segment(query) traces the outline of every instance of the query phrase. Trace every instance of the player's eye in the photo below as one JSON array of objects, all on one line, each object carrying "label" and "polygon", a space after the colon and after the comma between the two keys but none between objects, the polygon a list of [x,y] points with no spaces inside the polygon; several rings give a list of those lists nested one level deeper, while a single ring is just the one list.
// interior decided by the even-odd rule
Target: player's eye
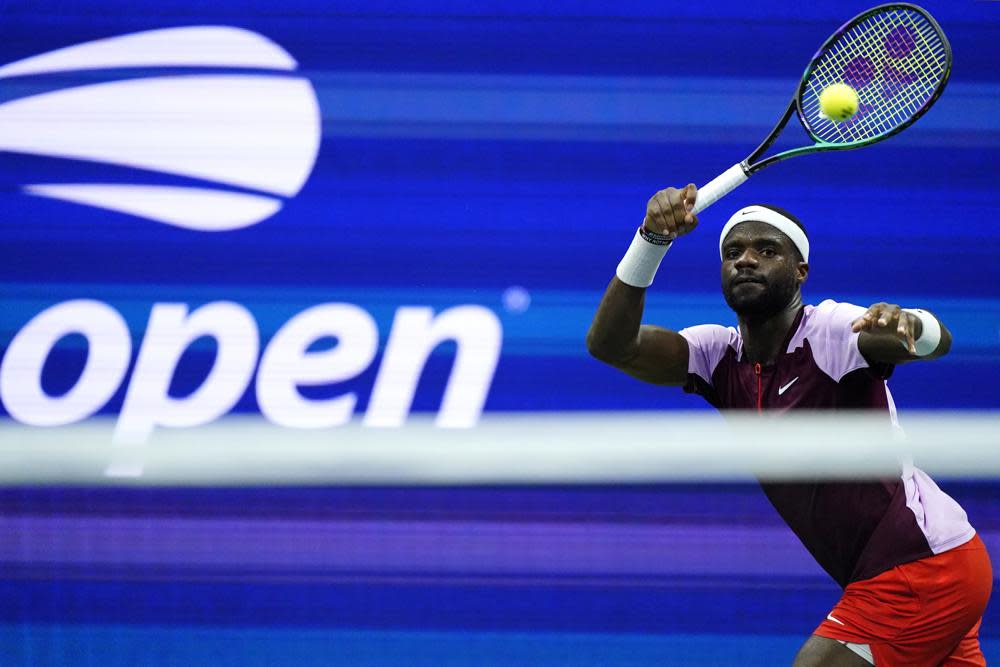
[{"label": "player's eye", "polygon": [[773,257],[776,253],[776,249],[770,246],[765,246],[760,252],[762,256],[769,257]]},{"label": "player's eye", "polygon": [[739,253],[738,249],[734,248],[729,248],[724,251],[724,257],[727,259],[735,259],[739,257]]}]

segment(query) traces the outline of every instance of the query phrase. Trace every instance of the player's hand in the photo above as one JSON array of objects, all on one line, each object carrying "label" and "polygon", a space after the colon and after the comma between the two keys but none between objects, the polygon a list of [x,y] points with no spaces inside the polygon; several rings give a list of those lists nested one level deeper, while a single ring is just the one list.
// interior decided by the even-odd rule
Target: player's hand
[{"label": "player's hand", "polygon": [[871,305],[866,312],[852,323],[852,331],[857,332],[865,331],[874,334],[894,336],[900,340],[911,354],[915,354],[915,341],[922,332],[922,324],[919,318],[905,311],[898,305],[881,302]]},{"label": "player's hand", "polygon": [[698,188],[692,183],[682,189],[668,188],[657,192],[648,202],[643,225],[647,231],[668,236],[675,238],[689,233],[694,230],[698,223],[697,217],[692,213]]}]

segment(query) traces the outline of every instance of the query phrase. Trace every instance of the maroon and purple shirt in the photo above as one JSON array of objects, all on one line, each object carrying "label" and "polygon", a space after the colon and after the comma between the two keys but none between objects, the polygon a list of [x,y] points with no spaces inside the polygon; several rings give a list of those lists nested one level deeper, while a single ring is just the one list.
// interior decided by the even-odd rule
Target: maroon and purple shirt
[{"label": "maroon and purple shirt", "polygon": [[[773,365],[762,366],[743,359],[742,336],[737,328],[704,324],[679,331],[689,344],[688,382],[684,390],[699,394],[719,410],[747,409],[774,414],[794,409],[837,410],[871,409],[884,411],[895,426],[897,413],[886,382],[893,366],[875,367],[866,362],[858,347],[859,334],[851,331],[851,323],[867,310],[855,305],[827,300],[816,306],[805,305],[794,323],[783,353]],[[814,558],[843,588],[852,582],[870,578],[897,565],[940,553],[969,541],[976,534],[959,504],[942,491],[926,473],[903,461],[899,477],[885,480],[773,482],[760,481],[765,494]]]}]

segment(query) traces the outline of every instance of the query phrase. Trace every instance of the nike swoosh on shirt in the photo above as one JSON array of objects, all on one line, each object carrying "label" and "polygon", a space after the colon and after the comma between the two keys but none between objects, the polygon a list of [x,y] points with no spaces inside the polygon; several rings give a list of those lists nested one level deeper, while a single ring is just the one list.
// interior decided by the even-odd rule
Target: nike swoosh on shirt
[{"label": "nike swoosh on shirt", "polygon": [[828,620],[832,621],[841,625],[845,625],[843,622],[836,618],[831,615],[833,614],[828,614],[827,617]]},{"label": "nike swoosh on shirt", "polygon": [[782,395],[787,389],[799,379],[799,376],[796,376],[795,378],[779,388],[778,391],[778,395]]}]

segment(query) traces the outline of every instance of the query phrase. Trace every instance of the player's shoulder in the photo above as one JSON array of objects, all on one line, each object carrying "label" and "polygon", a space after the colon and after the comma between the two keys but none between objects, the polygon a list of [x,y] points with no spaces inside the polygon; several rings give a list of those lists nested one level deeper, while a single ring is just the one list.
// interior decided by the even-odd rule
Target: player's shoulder
[{"label": "player's shoulder", "polygon": [[849,328],[851,323],[863,314],[867,309],[852,303],[835,301],[831,299],[827,299],[814,306],[810,305],[805,306],[804,316],[805,324],[808,328],[840,328],[845,326]]},{"label": "player's shoulder", "polygon": [[740,339],[739,331],[734,327],[715,324],[702,324],[684,328],[679,333],[692,345],[699,347],[728,347],[738,348]]},{"label": "player's shoulder", "polygon": [[788,352],[803,347],[808,340],[813,360],[818,368],[838,382],[849,372],[868,365],[861,354],[857,343],[858,333],[852,331],[852,323],[865,312],[865,308],[850,303],[826,300],[815,306],[805,306],[802,323],[789,344]]},{"label": "player's shoulder", "polygon": [[735,360],[740,356],[742,343],[738,330],[733,327],[727,327],[715,324],[705,324],[684,328],[679,333],[687,341],[689,349],[689,359],[688,370],[689,374],[697,375],[710,385],[714,373],[719,364],[725,359]]}]

